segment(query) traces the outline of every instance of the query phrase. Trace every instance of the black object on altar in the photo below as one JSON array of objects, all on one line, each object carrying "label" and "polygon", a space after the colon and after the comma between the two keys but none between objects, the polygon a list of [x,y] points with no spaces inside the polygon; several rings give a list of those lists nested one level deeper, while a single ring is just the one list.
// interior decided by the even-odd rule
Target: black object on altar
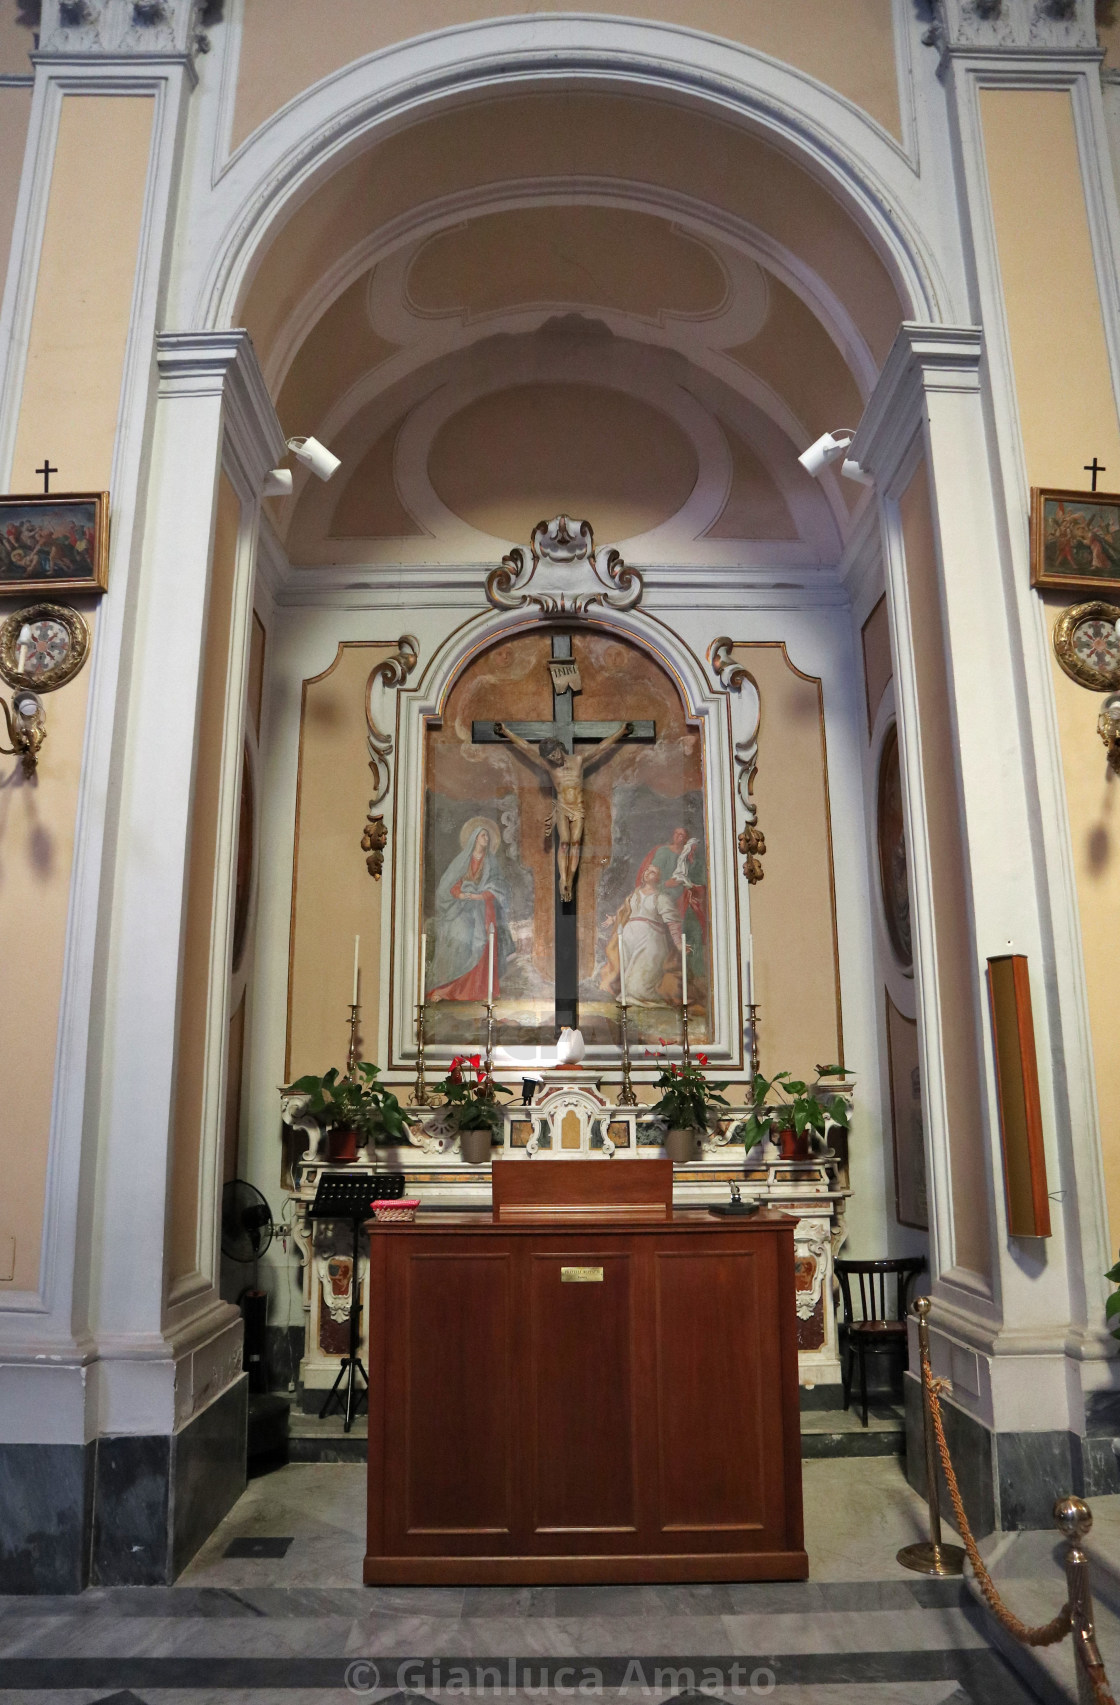
[{"label": "black object on altar", "polygon": [[[315,1198],[308,1212],[311,1219],[328,1220],[350,1219],[353,1231],[353,1266],[351,1280],[348,1352],[342,1359],[336,1379],[320,1411],[320,1418],[326,1418],[336,1400],[343,1409],[344,1432],[349,1433],[359,1402],[365,1398],[368,1412],[369,1378],[359,1355],[361,1298],[359,1274],[359,1247],[362,1222],[367,1219],[375,1201],[399,1199],[404,1194],[405,1177],[403,1173],[366,1174],[351,1172],[323,1172],[319,1178]],[[360,1388],[356,1382],[359,1375],[362,1381]]]}]

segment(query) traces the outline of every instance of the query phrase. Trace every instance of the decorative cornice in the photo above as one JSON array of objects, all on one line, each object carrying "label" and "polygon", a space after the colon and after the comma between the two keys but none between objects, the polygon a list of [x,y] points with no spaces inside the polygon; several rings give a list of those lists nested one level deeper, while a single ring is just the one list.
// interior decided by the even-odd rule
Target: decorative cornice
[{"label": "decorative cornice", "polygon": [[934,19],[923,38],[926,45],[936,47],[943,57],[961,52],[1033,53],[1046,52],[1098,52],[1094,0],[934,0]]},{"label": "decorative cornice", "polygon": [[631,610],[640,603],[645,585],[641,573],[626,566],[616,548],[595,549],[592,527],[587,520],[578,523],[562,514],[549,522],[541,521],[532,533],[529,553],[517,546],[486,579],[486,594],[491,606],[505,611],[535,606],[547,615],[581,615],[597,603],[618,611]]},{"label": "decorative cornice", "polygon": [[979,328],[926,325],[907,322],[901,326],[848,454],[873,476],[882,493],[888,486],[924,419],[924,400],[928,393],[943,391],[976,393],[979,388],[983,339]]},{"label": "decorative cornice", "polygon": [[247,330],[235,329],[218,332],[165,333],[158,335],[156,351],[160,399],[220,397],[239,452],[245,459],[255,482],[286,455],[286,442]]},{"label": "decorative cornice", "polygon": [[220,21],[223,6],[213,0],[43,0],[37,57],[71,57],[77,55],[152,56],[178,56],[188,58],[209,51],[210,41],[204,26]]}]

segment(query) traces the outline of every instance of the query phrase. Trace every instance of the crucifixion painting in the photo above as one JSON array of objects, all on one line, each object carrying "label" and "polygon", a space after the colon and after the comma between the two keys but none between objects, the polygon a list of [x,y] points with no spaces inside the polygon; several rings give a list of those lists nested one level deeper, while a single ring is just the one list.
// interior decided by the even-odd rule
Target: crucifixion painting
[{"label": "crucifixion painting", "polygon": [[[496,1037],[503,1045],[553,1043],[560,1026],[578,1024],[589,1041],[617,1041],[617,976],[621,951],[641,1007],[631,1014],[631,1039],[647,1041],[675,1031],[682,935],[688,942],[690,1015],[695,1039],[706,1039],[708,1015],[707,860],[700,739],[687,720],[676,682],[648,653],[622,636],[551,622],[499,642],[470,662],[448,696],[441,722],[426,732],[423,923],[428,935],[429,1039],[464,1044],[474,1041],[487,985],[488,926],[494,929]],[[656,879],[660,891],[652,902],[646,894]]]}]

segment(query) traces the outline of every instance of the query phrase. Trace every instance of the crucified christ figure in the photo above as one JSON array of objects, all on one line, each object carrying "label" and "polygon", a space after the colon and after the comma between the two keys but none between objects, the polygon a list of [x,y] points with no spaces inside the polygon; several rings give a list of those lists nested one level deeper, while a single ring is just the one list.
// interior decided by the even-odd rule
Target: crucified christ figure
[{"label": "crucified christ figure", "polygon": [[495,734],[508,740],[548,777],[554,789],[554,804],[545,826],[546,846],[555,823],[558,833],[557,865],[561,901],[570,903],[580,859],[584,826],[583,778],[586,768],[597,764],[610,749],[634,732],[634,724],[628,722],[597,744],[587,756],[569,753],[561,741],[552,737],[543,739],[537,748],[498,721],[493,724]]}]

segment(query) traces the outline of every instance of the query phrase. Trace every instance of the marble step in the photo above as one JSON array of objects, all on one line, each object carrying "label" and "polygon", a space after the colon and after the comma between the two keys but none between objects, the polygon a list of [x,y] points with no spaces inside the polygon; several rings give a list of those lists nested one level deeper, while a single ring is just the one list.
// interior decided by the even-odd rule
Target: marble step
[{"label": "marble step", "polygon": [[[868,1427],[864,1429],[856,1411],[804,1409],[801,1416],[802,1458],[888,1456],[900,1455],[906,1447],[902,1409],[887,1404],[871,1406]],[[364,1413],[355,1417],[350,1433],[345,1435],[341,1416],[336,1413],[322,1420],[317,1414],[306,1414],[292,1407],[289,1438],[289,1460],[293,1462],[365,1462],[367,1454],[367,1422]]]},{"label": "marble step", "polygon": [[[991,1535],[979,1547],[1005,1604],[1024,1622],[1035,1626],[1049,1621],[1065,1602],[1064,1543],[1056,1529]],[[1120,1687],[1120,1495],[1089,1500],[1095,1523],[1084,1548],[1089,1556],[1097,1639],[1114,1694]],[[1026,1647],[1012,1637],[984,1605],[983,1624],[986,1633],[1044,1705],[1078,1705],[1079,1698],[1071,1638],[1051,1647]],[[969,1591],[980,1606],[985,1603],[970,1570]]]}]

